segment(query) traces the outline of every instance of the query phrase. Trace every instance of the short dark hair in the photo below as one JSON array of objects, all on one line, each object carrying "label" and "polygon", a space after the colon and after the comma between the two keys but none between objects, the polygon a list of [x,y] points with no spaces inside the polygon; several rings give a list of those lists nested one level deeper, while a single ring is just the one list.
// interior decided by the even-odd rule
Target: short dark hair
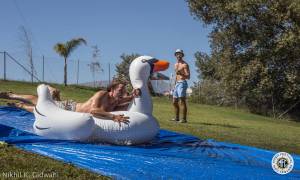
[{"label": "short dark hair", "polygon": [[121,84],[125,86],[125,83],[117,81],[115,82],[113,82],[108,85],[106,90],[109,92],[110,92],[114,89],[118,87],[117,86]]}]

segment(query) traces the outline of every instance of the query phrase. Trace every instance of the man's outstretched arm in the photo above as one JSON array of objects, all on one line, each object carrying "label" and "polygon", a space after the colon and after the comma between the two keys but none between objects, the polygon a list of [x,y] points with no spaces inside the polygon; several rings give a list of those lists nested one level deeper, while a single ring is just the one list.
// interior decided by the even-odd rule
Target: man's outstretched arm
[{"label": "man's outstretched arm", "polygon": [[132,94],[128,96],[123,96],[119,101],[119,102],[118,106],[122,106],[130,103],[135,97],[139,97],[141,95],[141,91],[138,87],[138,89],[133,89]]},{"label": "man's outstretched arm", "polygon": [[121,123],[119,122],[129,123],[129,117],[122,115],[124,114],[117,115],[107,112],[100,108],[92,108],[90,112],[91,115],[97,118],[105,119],[110,120],[111,120]]}]

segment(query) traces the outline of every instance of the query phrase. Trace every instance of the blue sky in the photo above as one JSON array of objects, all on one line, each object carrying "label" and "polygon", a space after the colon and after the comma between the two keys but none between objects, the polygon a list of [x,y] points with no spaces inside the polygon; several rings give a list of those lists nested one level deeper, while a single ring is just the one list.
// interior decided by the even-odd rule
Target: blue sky
[{"label": "blue sky", "polygon": [[[97,79],[104,80],[108,78],[108,62],[112,63],[112,71],[114,71],[114,64],[119,63],[121,54],[138,53],[142,55],[149,55],[161,59],[165,59],[171,62],[170,69],[164,73],[170,75],[175,62],[174,51],[178,48],[184,49],[186,55],[185,58],[190,65],[192,74],[192,78],[190,82],[197,80],[194,62],[194,53],[197,51],[210,52],[208,35],[210,31],[210,28],[203,26],[202,22],[196,20],[191,16],[186,2],[182,0],[154,0],[150,1],[140,0],[76,0],[46,0],[42,1],[38,0],[2,0],[0,11],[1,22],[0,45],[0,51],[7,51],[26,65],[26,60],[24,50],[21,45],[19,26],[24,25],[32,35],[34,59],[38,75],[41,76],[41,58],[44,54],[46,61],[46,80],[62,82],[62,59],[54,52],[53,47],[57,42],[64,42],[76,37],[81,37],[87,39],[88,45],[79,47],[70,57],[69,75],[69,79],[72,84],[75,80],[76,64],[74,60],[78,59],[82,62],[80,68],[80,82],[91,81],[91,74],[86,64],[90,62],[92,58],[92,51],[91,46],[97,45],[101,51],[100,61],[104,68],[104,73],[98,74]],[[27,74],[20,70],[18,72],[11,63],[8,68],[10,69],[11,77],[23,77]],[[2,77],[3,71],[1,67],[0,76]]]}]

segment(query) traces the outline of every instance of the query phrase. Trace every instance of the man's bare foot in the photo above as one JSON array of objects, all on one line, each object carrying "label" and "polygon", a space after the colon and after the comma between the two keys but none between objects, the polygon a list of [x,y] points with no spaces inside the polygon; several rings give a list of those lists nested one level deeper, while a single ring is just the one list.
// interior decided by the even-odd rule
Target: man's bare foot
[{"label": "man's bare foot", "polygon": [[8,106],[13,107],[23,108],[23,103],[7,103]]},{"label": "man's bare foot", "polygon": [[17,107],[16,104],[17,103],[7,103],[6,102],[7,106],[13,107]]},{"label": "man's bare foot", "polygon": [[10,96],[12,92],[0,92],[0,98],[2,98],[6,99],[10,98]]},{"label": "man's bare foot", "polygon": [[178,122],[183,123],[187,123],[187,120],[186,119],[182,119]]}]

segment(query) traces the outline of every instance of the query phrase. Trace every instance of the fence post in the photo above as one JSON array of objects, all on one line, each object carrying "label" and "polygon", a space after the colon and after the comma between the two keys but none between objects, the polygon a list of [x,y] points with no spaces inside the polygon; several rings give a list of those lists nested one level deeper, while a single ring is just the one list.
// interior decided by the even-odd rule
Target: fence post
[{"label": "fence post", "polygon": [[109,85],[111,81],[111,76],[110,67],[110,63],[108,63],[109,76]]},{"label": "fence post", "polygon": [[4,51],[4,80],[6,80],[6,51]]},{"label": "fence post", "polygon": [[77,61],[77,86],[79,82],[79,58]]},{"label": "fence post", "polygon": [[200,80],[198,82],[198,102],[200,105],[200,101],[201,97],[200,99],[201,93]]},{"label": "fence post", "polygon": [[45,82],[44,79],[44,54],[42,58],[42,64],[43,62],[42,67],[42,81]]},{"label": "fence post", "polygon": [[[39,82],[41,82],[38,78],[31,73],[28,69],[21,64],[13,57],[9,54],[10,53],[5,52],[5,56],[6,54],[7,56],[8,57],[14,62],[18,65],[29,74],[33,75],[34,78]],[[5,73],[6,75],[6,71],[5,69]]]}]

